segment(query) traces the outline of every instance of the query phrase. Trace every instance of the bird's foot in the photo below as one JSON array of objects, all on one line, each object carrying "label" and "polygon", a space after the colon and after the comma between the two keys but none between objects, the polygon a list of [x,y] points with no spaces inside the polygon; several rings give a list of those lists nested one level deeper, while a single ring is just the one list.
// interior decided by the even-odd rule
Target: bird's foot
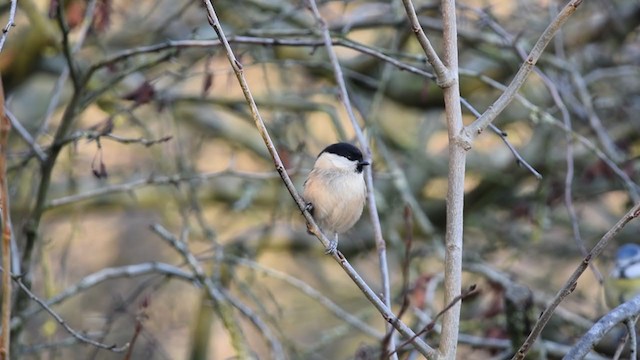
[{"label": "bird's foot", "polygon": [[336,252],[337,251],[338,241],[337,239],[333,239],[329,241],[329,245],[326,248],[325,253],[326,255],[330,255]]}]

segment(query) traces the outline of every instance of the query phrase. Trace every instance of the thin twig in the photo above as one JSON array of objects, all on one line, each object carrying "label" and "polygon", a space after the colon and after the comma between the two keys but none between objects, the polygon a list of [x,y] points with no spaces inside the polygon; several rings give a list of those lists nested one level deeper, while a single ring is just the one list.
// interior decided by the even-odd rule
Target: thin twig
[{"label": "thin twig", "polygon": [[[543,121],[553,125],[567,132],[571,133],[574,138],[589,150],[593,152],[612,172],[622,180],[633,202],[640,202],[640,186],[630,178],[628,174],[623,170],[611,159],[595,144],[589,139],[581,134],[566,128],[563,122],[548,112],[531,102],[525,97],[517,93],[515,99],[531,112],[529,116],[532,121],[536,122]],[[483,74],[472,71],[461,69],[461,74],[468,76],[472,76],[500,91],[506,91],[506,86],[491,78]]]},{"label": "thin twig", "polygon": [[617,147],[607,132],[603,125],[601,120],[596,111],[592,99],[592,95],[590,94],[584,79],[574,66],[569,66],[568,69],[570,72],[572,81],[581,101],[585,108],[590,126],[595,133],[605,153],[617,163],[624,161],[624,156]]},{"label": "thin twig", "polygon": [[[460,294],[453,299],[453,301],[446,306],[426,325],[423,328],[420,332],[416,333],[416,336],[421,336],[431,331],[436,325],[437,320],[442,316],[446,314],[455,304],[463,301],[464,299],[477,292],[476,289],[476,285],[471,285],[470,287]],[[408,340],[400,344],[397,349],[394,349],[394,353],[398,351],[409,343],[412,339],[408,339]]]},{"label": "thin twig", "polygon": [[512,359],[522,360],[526,355],[550,319],[558,305],[570,294],[574,291],[578,280],[587,267],[598,257],[610,241],[631,221],[640,215],[640,203],[638,203],[628,212],[600,239],[558,292],[552,301],[540,316],[527,338],[515,355]]},{"label": "thin twig", "polygon": [[[169,141],[174,137],[170,135],[164,136],[157,139],[147,139],[142,137],[136,138],[127,138],[123,137],[110,133],[108,134],[99,135],[98,137],[112,140],[122,144],[140,144],[146,147],[150,147],[157,144],[163,143]],[[87,133],[87,136],[91,136],[90,133]]]},{"label": "thin twig", "polygon": [[[94,64],[88,71],[89,76],[99,69],[125,60],[133,56],[173,49],[190,48],[196,48],[200,47],[207,48],[223,45],[221,40],[170,40],[162,43],[125,50],[114,54],[105,59]],[[408,64],[398,60],[380,51],[354,41],[346,39],[332,38],[331,41],[332,45],[348,48],[360,52],[389,63],[402,70],[419,75],[426,78],[435,79],[435,75],[417,67]],[[309,47],[314,48],[325,44],[324,40],[312,39],[278,39],[242,36],[234,36],[228,38],[228,43],[269,46],[298,47]]]},{"label": "thin twig", "polygon": [[[60,351],[64,348],[73,346],[79,344],[80,342],[78,339],[72,336],[70,336],[61,340],[39,343],[31,345],[18,345],[14,355],[19,356],[23,356],[36,353],[45,351],[50,350]],[[103,332],[99,332],[89,332],[85,333],[86,336],[91,337],[96,337],[104,336]]]},{"label": "thin twig", "polygon": [[39,161],[42,162],[46,160],[46,155],[40,146],[24,127],[20,122],[13,114],[9,109],[5,109],[5,114],[9,119],[13,128],[14,128],[23,140],[30,146],[32,150],[36,155]]},{"label": "thin twig", "polygon": [[[588,251],[582,238],[580,231],[578,217],[573,201],[574,156],[574,140],[572,135],[573,131],[570,114],[560,94],[560,92],[556,84],[548,75],[538,68],[532,70],[540,77],[547,88],[554,102],[562,114],[563,123],[569,131],[565,132],[565,137],[567,144],[567,149],[565,155],[565,159],[567,166],[564,185],[564,200],[571,222],[573,233],[573,237],[577,247],[581,252],[582,256],[586,256]],[[474,9],[492,29],[508,43],[511,43],[516,53],[522,60],[526,60],[526,52],[522,46],[517,42],[517,37],[512,35],[505,29],[492,19],[484,11],[480,10]],[[564,57],[563,39],[561,30],[560,28],[554,42],[556,52],[560,57]],[[595,266],[591,265],[590,267],[598,281],[602,282],[603,277]],[[569,72],[576,72],[572,67]]]},{"label": "thin twig", "polygon": [[[508,140],[507,138],[507,134],[491,123],[489,127],[495,134],[499,136],[504,143],[514,156],[518,165],[522,165],[530,172],[540,181],[543,177],[536,169],[525,160]],[[462,105],[470,111],[475,117],[480,117],[481,115],[466,99],[461,97],[461,101]]]},{"label": "thin twig", "polygon": [[[413,241],[413,216],[412,209],[409,205],[405,205],[403,216],[404,224],[404,243],[405,249],[401,267],[402,283],[401,293],[403,294],[403,298],[401,307],[396,316],[400,319],[409,308],[411,302],[409,298],[410,293],[409,284],[411,257],[411,253]],[[389,342],[394,332],[388,332],[383,339],[381,348],[385,351],[390,348]],[[389,358],[384,352],[381,357],[381,360]],[[397,351],[395,351],[393,355],[397,358]]]},{"label": "thin twig", "polygon": [[[345,109],[351,124],[355,132],[359,143],[365,153],[365,157],[371,164],[371,150],[362,130],[356,118],[347,89],[340,63],[336,53],[334,50],[331,35],[327,23],[320,13],[317,5],[316,0],[306,0],[312,14],[317,23],[324,41],[324,45],[333,69],[334,78],[338,87],[339,97]],[[367,188],[367,197],[369,213],[372,223],[376,247],[378,255],[379,266],[382,289],[382,296],[386,307],[391,308],[390,284],[386,248],[386,243],[383,236],[379,216],[377,210],[373,181],[372,170],[373,166],[370,166],[365,169],[364,175]],[[394,339],[392,336],[388,344],[388,351],[395,347]],[[386,324],[386,331],[390,332],[393,328],[392,324]]]},{"label": "thin twig", "polygon": [[[282,179],[287,189],[309,225],[309,229],[322,243],[325,248],[329,246],[329,241],[321,232],[310,213],[306,208],[306,204],[297,191],[287,172],[271,139],[254,100],[244,75],[242,64],[237,60],[225,35],[210,0],[203,0],[206,6],[209,22],[224,45],[226,55],[239,83],[249,107],[256,126],[274,162],[275,167]],[[400,321],[396,322],[396,318],[389,308],[365,282],[341,253],[337,251],[331,255],[360,289],[371,303],[376,307],[386,321],[395,324],[397,330],[406,337],[413,337],[414,333],[410,328]],[[413,343],[421,354],[432,359],[436,354],[434,349],[421,340],[417,338]],[[375,205],[368,208],[375,208]]]},{"label": "thin twig", "polygon": [[636,327],[636,323],[638,319],[638,315],[631,315],[624,321],[625,327],[626,327],[629,339],[629,360],[637,360],[637,340]]},{"label": "thin twig", "polygon": [[482,116],[469,125],[464,127],[463,131],[460,133],[459,140],[465,147],[470,148],[474,138],[482,132],[506,107],[515,97],[519,90],[525,82],[544,50],[556,33],[576,10],[583,0],[571,0],[560,12],[541,35],[509,85],[496,101],[482,114]]},{"label": "thin twig", "polygon": [[[432,45],[425,33],[420,23],[413,4],[411,0],[402,0],[406,12],[413,31],[416,35],[417,39],[423,50],[427,58],[427,60],[434,70],[436,75],[437,83],[440,87],[445,88],[451,86],[456,77],[452,72],[451,68],[447,68],[438,55]],[[453,71],[457,71],[454,68]]]},{"label": "thin twig", "polygon": [[131,192],[142,187],[151,186],[174,185],[182,182],[197,181],[203,181],[222,176],[235,176],[250,179],[271,179],[278,178],[278,174],[274,172],[265,172],[261,173],[245,172],[228,169],[229,170],[216,171],[207,173],[185,174],[179,174],[168,176],[150,176],[149,178],[136,180],[127,183],[119,184],[115,184],[98,188],[81,193],[62,197],[52,200],[44,206],[46,210],[79,202],[106,195],[123,192]]},{"label": "thin twig", "polygon": [[[68,66],[63,69],[54,86],[50,100],[42,122],[36,136],[37,137],[48,131],[49,124],[53,114],[58,105],[61,96],[63,92],[63,88],[70,74],[71,62],[69,62]],[[90,29],[93,22],[93,18],[95,11],[97,0],[90,0],[87,5],[84,15],[82,23],[80,27],[75,45],[71,50],[72,55],[78,52],[82,46]]]},{"label": "thin twig", "polygon": [[410,184],[406,174],[391,153],[382,139],[377,139],[377,146],[380,153],[389,169],[391,175],[395,186],[400,193],[402,197],[403,202],[409,206],[412,210],[412,214],[416,219],[421,231],[429,235],[433,236],[436,232],[433,224],[418,202],[418,200],[411,190]]},{"label": "thin twig", "polygon": [[[555,84],[551,79],[540,71],[537,72],[549,90],[556,105],[560,109],[562,116],[564,127],[569,130],[565,132],[566,146],[566,152],[565,156],[567,168],[564,185],[564,202],[571,221],[573,237],[576,244],[582,255],[586,257],[587,251],[586,246],[580,231],[578,215],[573,202],[573,183],[575,167],[574,158],[574,139],[572,135],[573,131],[572,122],[567,108],[563,101]],[[590,268],[594,274],[595,278],[601,283],[603,282],[603,276],[595,266],[591,263]],[[559,41],[563,38],[559,36]]]},{"label": "thin twig", "polygon": [[0,52],[1,52],[3,48],[9,33],[10,29],[14,27],[15,25],[15,20],[17,5],[17,0],[10,0],[10,5],[9,18],[6,25],[5,26],[2,30],[2,34],[0,36]]},{"label": "thin twig", "polygon": [[[179,268],[169,264],[157,262],[149,262],[119,267],[105,268],[86,276],[76,283],[68,287],[56,295],[44,302],[49,307],[56,305],[90,288],[112,279],[141,276],[151,274],[156,274],[179,279],[189,282],[194,282],[195,278],[192,274]],[[11,323],[11,329],[17,328],[23,325],[24,321],[39,313],[44,308],[38,307],[34,307],[14,316]]]},{"label": "thin twig", "polygon": [[[74,83],[73,93],[70,100],[67,105],[53,137],[51,145],[47,151],[47,155],[46,160],[40,165],[40,178],[37,188],[34,204],[29,216],[25,219],[23,228],[24,234],[24,242],[21,263],[21,273],[28,287],[30,282],[29,273],[34,250],[36,244],[39,226],[44,212],[44,207],[51,182],[52,172],[58,156],[65,145],[62,141],[67,135],[78,112],[81,107],[82,99],[84,95],[83,88],[86,84],[86,78],[81,81],[76,77]],[[75,74],[75,63],[69,47],[68,36],[63,36],[63,51],[69,67],[72,69],[71,75]],[[24,308],[28,299],[23,293],[19,293],[15,302],[15,308],[20,309]],[[57,4],[58,20],[64,33],[66,25],[64,18],[64,11],[59,8],[63,5],[59,3]]]},{"label": "thin twig", "polygon": [[10,220],[8,182],[6,169],[8,149],[8,139],[11,128],[11,124],[9,119],[5,112],[5,101],[3,84],[0,78],[0,208],[1,216],[0,227],[2,231],[2,268],[8,270],[3,273],[2,280],[2,297],[1,318],[2,330],[0,341],[0,357],[4,360],[10,359],[10,335],[9,326],[11,318],[12,289],[10,273],[12,253],[11,252],[11,242],[12,228]]},{"label": "thin twig", "polygon": [[273,332],[261,318],[249,307],[244,304],[238,299],[226,290],[224,289],[220,289],[232,306],[237,309],[255,326],[257,330],[261,332],[268,341],[271,348],[272,359],[279,360],[284,360],[288,357],[285,356],[282,344]]},{"label": "thin twig", "polygon": [[231,339],[232,344],[237,353],[238,358],[247,358],[249,352],[242,330],[234,320],[228,300],[218,287],[206,273],[194,255],[189,249],[185,241],[179,239],[165,228],[159,224],[151,224],[150,229],[162,239],[168,243],[180,254],[190,267],[194,274],[197,282],[204,287],[216,310],[221,319],[224,326]]},{"label": "thin twig", "polygon": [[47,312],[71,335],[80,341],[94,346],[99,348],[108,350],[114,352],[123,352],[129,347],[128,343],[120,347],[115,344],[111,345],[106,344],[96,341],[85,336],[79,332],[71,328],[64,319],[49,307],[46,303],[33,293],[29,289],[22,281],[21,277],[17,276],[12,276],[13,279],[26,294],[29,298],[37,303]]},{"label": "thin twig", "polygon": [[70,31],[68,22],[67,22],[65,9],[63,1],[58,1],[56,4],[56,17],[60,29],[62,33],[62,51],[66,60],[69,73],[75,90],[78,91],[81,86],[81,82],[80,75],[73,58],[73,51],[71,47],[69,35]]},{"label": "thin twig", "polygon": [[274,269],[266,267],[260,264],[250,260],[242,258],[234,258],[233,261],[238,264],[249,268],[253,270],[283,281],[296,288],[325,307],[337,317],[341,319],[351,326],[376,339],[380,339],[385,335],[380,332],[372,328],[372,327],[342,308],[319,291],[300,279]]}]

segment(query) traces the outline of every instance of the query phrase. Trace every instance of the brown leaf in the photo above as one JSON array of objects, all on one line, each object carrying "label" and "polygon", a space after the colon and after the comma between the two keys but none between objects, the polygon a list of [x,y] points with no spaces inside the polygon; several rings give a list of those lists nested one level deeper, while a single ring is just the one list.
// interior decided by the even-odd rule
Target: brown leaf
[{"label": "brown leaf", "polygon": [[106,179],[108,177],[108,173],[106,169],[106,167],[103,161],[100,161],[100,173],[101,177]]},{"label": "brown leaf", "polygon": [[144,81],[139,87],[132,91],[122,96],[122,99],[134,101],[136,105],[146,104],[153,100],[156,93],[154,87],[148,81]]},{"label": "brown leaf", "polygon": [[425,296],[425,292],[427,287],[433,276],[429,274],[425,274],[417,278],[414,282],[409,291],[409,298],[412,305],[419,308],[424,308],[426,299]]},{"label": "brown leaf", "polygon": [[67,4],[65,10],[66,17],[67,19],[67,23],[70,29],[73,29],[82,23],[86,9],[86,3],[82,1],[74,1]]}]

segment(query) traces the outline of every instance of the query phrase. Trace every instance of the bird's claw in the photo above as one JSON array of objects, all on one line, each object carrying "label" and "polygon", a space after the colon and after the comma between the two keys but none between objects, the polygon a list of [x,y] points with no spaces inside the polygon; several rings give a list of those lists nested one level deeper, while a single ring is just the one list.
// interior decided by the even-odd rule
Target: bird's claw
[{"label": "bird's claw", "polygon": [[330,255],[336,252],[337,251],[338,241],[334,239],[335,240],[330,240],[329,244],[326,248],[325,253],[326,255]]},{"label": "bird's claw", "polygon": [[306,203],[304,210],[309,211],[307,212],[312,212],[313,208],[313,204],[311,202],[307,202],[309,203]]}]

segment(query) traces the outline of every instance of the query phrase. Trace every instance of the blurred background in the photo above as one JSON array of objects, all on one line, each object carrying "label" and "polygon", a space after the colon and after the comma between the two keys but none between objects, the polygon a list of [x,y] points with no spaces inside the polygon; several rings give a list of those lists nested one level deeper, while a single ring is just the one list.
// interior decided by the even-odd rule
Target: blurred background
[{"label": "blurred background", "polygon": [[[130,345],[131,359],[226,359],[238,357],[305,359],[379,359],[385,322],[313,236],[307,234],[303,219],[275,170],[265,146],[254,125],[236,79],[200,2],[160,0],[19,0],[15,23],[0,54],[0,68],[13,127],[10,139],[8,179],[15,241],[14,269],[42,300],[54,299],[50,306],[73,328],[105,344]],[[640,164],[640,2],[623,0],[584,2],[550,45],[517,98],[495,122],[499,135],[489,129],[476,140],[467,160],[463,286],[477,285],[477,292],[463,301],[459,358],[487,359],[507,357],[523,338],[509,323],[514,311],[533,321],[596,241],[640,198],[637,181]],[[442,276],[448,141],[442,97],[408,22],[401,1],[319,1],[320,11],[330,27],[352,102],[372,149],[376,203],[388,251],[393,307],[412,328],[421,329],[442,309]],[[299,190],[319,151],[335,141],[355,142],[354,131],[338,98],[334,76],[317,24],[304,1],[244,0],[213,3],[276,146]],[[548,0],[531,1],[470,0],[458,2],[461,94],[480,114],[499,96],[540,34],[565,3]],[[22,292],[15,289],[12,331],[12,356],[27,359],[122,359],[124,355],[82,344]],[[602,297],[602,279],[608,275],[615,247],[626,242],[638,242],[639,225],[631,222],[582,279],[543,334],[546,358],[557,358],[607,310]],[[371,220],[366,212],[355,228],[341,237],[340,249],[375,291],[382,291]],[[159,262],[191,274],[184,257],[157,232],[158,227],[184,241],[226,300],[215,302],[189,276],[171,275]],[[439,1],[414,1],[423,28],[441,55]],[[505,142],[543,177],[539,179],[517,159]],[[9,17],[10,1],[0,3],[3,26]],[[425,337],[432,345],[438,342],[438,326]],[[398,351],[401,358],[415,358],[409,346]],[[613,353],[614,345],[597,349],[606,357]],[[465,124],[476,118],[464,107]]]}]

